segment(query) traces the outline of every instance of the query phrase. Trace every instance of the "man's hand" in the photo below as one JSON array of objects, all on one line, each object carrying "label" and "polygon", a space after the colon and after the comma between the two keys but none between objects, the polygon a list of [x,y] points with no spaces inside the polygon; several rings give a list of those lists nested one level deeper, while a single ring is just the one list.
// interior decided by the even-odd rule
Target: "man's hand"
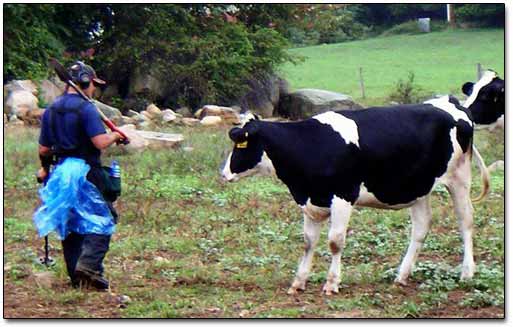
[{"label": "man's hand", "polygon": [[100,150],[104,150],[105,149],[114,143],[122,143],[122,139],[123,139],[120,133],[116,132],[110,132],[112,133],[107,133],[98,135],[92,138],[91,139],[92,143]]},{"label": "man's hand", "polygon": [[121,134],[115,131],[111,132],[111,133],[116,139],[115,143],[118,145],[120,145],[124,143],[124,139],[121,135]]},{"label": "man's hand", "polygon": [[46,179],[48,176],[48,172],[45,168],[41,167],[38,171],[36,175],[38,183],[43,183]]}]

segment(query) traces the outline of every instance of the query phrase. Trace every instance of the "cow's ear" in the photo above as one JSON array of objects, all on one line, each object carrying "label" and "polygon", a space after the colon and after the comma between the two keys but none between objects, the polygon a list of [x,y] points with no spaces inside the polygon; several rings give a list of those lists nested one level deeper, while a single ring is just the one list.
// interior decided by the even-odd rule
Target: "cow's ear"
[{"label": "cow's ear", "polygon": [[240,143],[246,141],[248,136],[248,133],[241,128],[237,127],[233,128],[229,131],[229,136],[232,141],[236,143]]},{"label": "cow's ear", "polygon": [[247,134],[247,136],[253,136],[257,134],[258,132],[259,126],[258,122],[257,124],[258,119],[257,117],[256,121],[253,121],[247,124],[244,128]]},{"label": "cow's ear", "polygon": [[466,82],[462,87],[462,91],[465,95],[470,96],[472,92],[474,84],[475,83],[470,82]]}]

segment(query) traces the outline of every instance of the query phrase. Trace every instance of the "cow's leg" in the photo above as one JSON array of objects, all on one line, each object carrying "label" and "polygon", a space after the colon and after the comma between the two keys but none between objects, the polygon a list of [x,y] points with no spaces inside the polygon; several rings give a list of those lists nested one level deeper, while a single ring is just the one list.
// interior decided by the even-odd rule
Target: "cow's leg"
[{"label": "cow's leg", "polygon": [[331,207],[331,216],[330,227],[328,235],[328,241],[332,256],[332,260],[329,271],[327,276],[327,280],[323,288],[323,292],[327,295],[331,295],[333,293],[338,293],[339,289],[341,264],[341,252],[345,243],[346,233],[352,209],[351,203],[337,197],[334,197]]},{"label": "cow's leg", "polygon": [[306,283],[311,266],[312,261],[314,253],[315,247],[319,239],[320,231],[322,223],[311,218],[306,214],[304,214],[304,253],[301,259],[296,276],[291,286],[288,291],[288,294],[297,294],[298,290],[305,290],[306,286]]},{"label": "cow's leg", "polygon": [[466,156],[464,163],[459,166],[457,171],[451,177],[447,185],[450,194],[453,201],[454,209],[456,215],[459,221],[461,235],[463,240],[464,250],[464,255],[461,275],[461,279],[468,279],[472,278],[475,270],[475,265],[473,255],[473,209],[470,197],[471,171],[470,159]]},{"label": "cow's leg", "polygon": [[398,274],[394,282],[404,285],[406,285],[408,277],[412,270],[418,255],[419,250],[421,248],[430,226],[432,217],[431,206],[430,207],[429,195],[428,195],[418,200],[410,209],[410,212],[412,224],[410,243],[408,247],[407,252],[400,266]]}]

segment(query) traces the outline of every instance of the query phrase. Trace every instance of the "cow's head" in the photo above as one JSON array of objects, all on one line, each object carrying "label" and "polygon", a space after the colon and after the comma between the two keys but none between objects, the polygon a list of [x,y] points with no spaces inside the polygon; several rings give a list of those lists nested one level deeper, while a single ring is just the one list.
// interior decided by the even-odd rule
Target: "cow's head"
[{"label": "cow's head", "polygon": [[274,173],[274,169],[270,160],[264,151],[264,145],[258,134],[259,130],[259,118],[249,113],[246,117],[242,127],[236,127],[230,130],[229,135],[230,139],[235,143],[232,151],[229,155],[225,163],[222,173],[223,178],[228,181],[235,181],[241,178],[259,173],[266,175]]},{"label": "cow's head", "polygon": [[488,70],[483,75],[481,79],[476,83],[468,82],[463,85],[462,90],[468,97],[464,104],[471,112],[473,121],[477,124],[494,124],[505,112],[505,85],[504,80],[500,79],[495,72]]}]

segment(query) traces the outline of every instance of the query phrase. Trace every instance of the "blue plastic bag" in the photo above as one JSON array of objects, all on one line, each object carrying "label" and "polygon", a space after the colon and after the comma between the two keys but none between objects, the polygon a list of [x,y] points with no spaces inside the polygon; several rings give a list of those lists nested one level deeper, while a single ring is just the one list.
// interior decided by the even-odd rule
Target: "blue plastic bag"
[{"label": "blue plastic bag", "polygon": [[113,217],[105,201],[96,186],[85,178],[91,167],[83,160],[76,158],[67,158],[64,162],[57,166],[51,174],[46,186],[40,189],[39,193],[43,204],[36,211],[32,217],[38,232],[39,237],[44,237],[54,230],[57,234],[59,239],[63,240],[72,231],[81,234],[93,234],[111,235],[115,229]]}]

